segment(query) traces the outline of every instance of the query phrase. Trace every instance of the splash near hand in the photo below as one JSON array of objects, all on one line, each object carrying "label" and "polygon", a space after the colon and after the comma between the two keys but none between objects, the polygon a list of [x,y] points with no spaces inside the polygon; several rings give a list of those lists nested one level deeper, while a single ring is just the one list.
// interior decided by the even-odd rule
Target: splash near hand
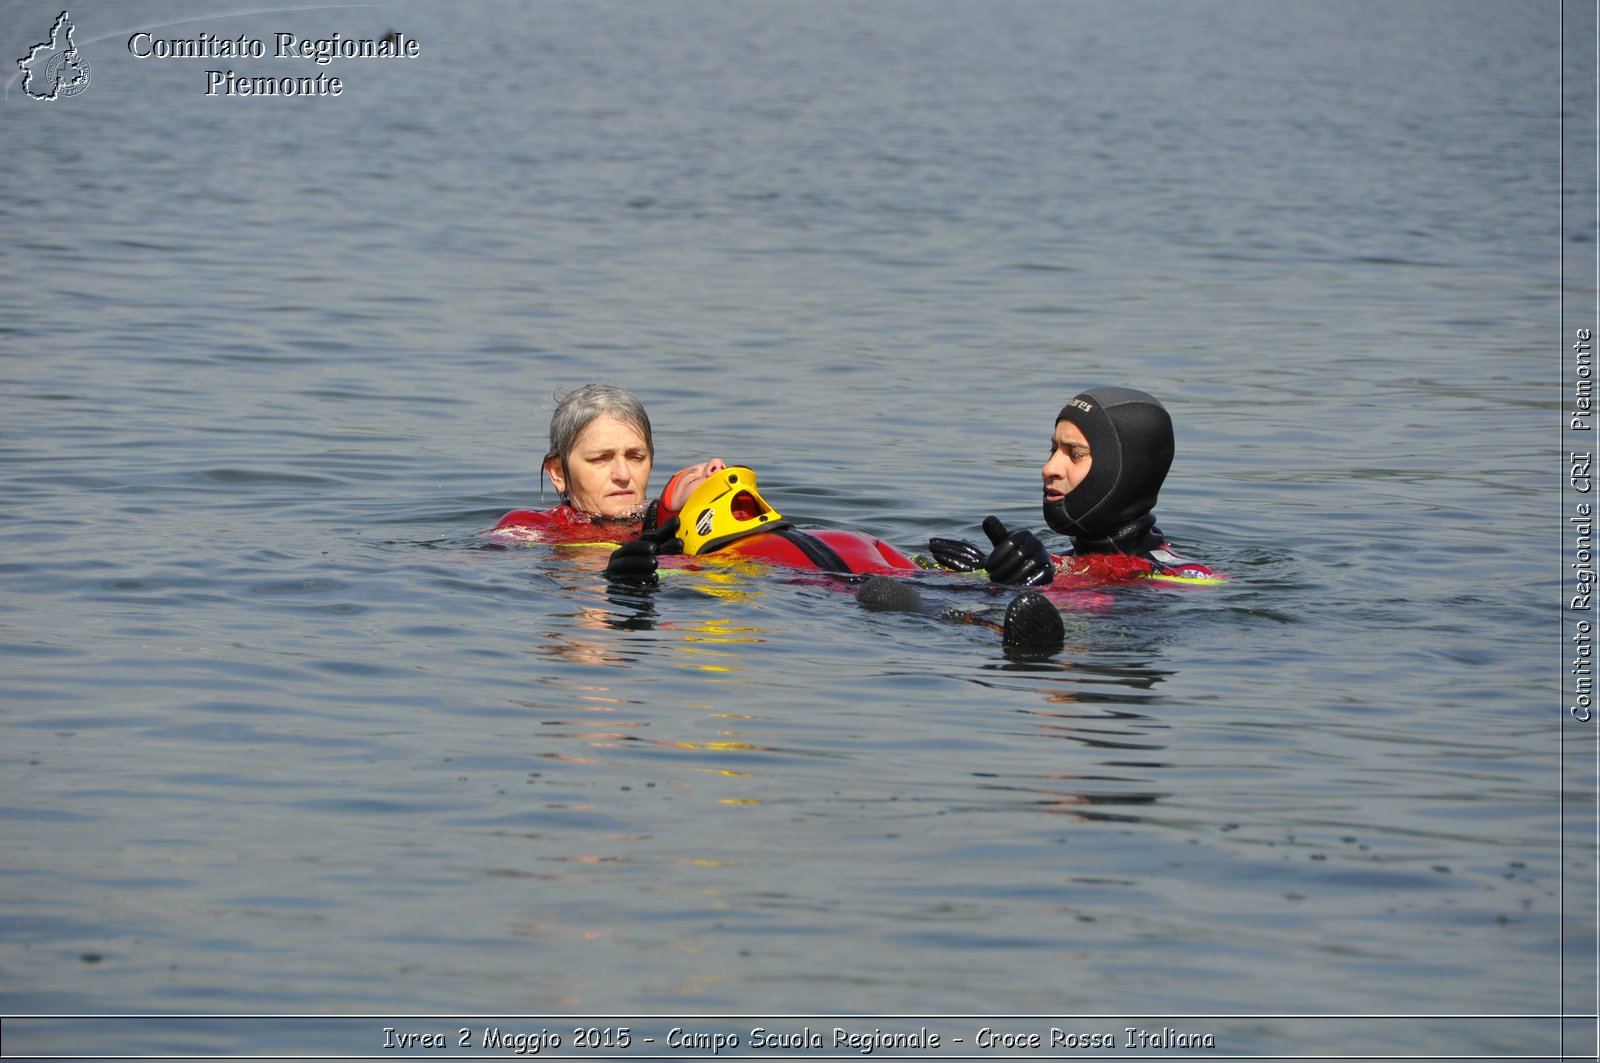
[{"label": "splash near hand", "polygon": [[995,548],[982,563],[992,582],[1029,586],[1042,586],[1051,583],[1054,573],[1054,562],[1046,548],[1034,533],[1026,529],[1008,533],[1003,523],[992,514],[983,521],[983,529]]},{"label": "splash near hand", "polygon": [[676,535],[679,525],[678,517],[674,517],[664,525],[646,532],[615,550],[609,558],[605,572],[607,578],[619,582],[653,587],[659,582],[658,569],[658,554],[681,554],[684,543]]}]

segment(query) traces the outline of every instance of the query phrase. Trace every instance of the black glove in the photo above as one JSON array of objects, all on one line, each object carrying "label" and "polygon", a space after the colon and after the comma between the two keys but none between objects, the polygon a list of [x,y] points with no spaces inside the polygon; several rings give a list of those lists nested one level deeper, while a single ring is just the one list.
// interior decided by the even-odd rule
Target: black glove
[{"label": "black glove", "polygon": [[662,553],[669,554],[682,553],[683,541],[675,536],[680,522],[675,516],[665,526],[642,533],[638,538],[621,546],[611,554],[605,572],[607,578],[619,582],[653,586],[659,582],[657,556]]},{"label": "black glove", "polygon": [[983,521],[983,529],[995,548],[982,563],[991,581],[1006,584],[1030,586],[1047,585],[1053,580],[1054,562],[1046,548],[1034,533],[1025,529],[1008,533],[1004,525],[998,518],[991,515]]},{"label": "black glove", "polygon": [[976,546],[968,542],[945,538],[934,537],[929,539],[928,546],[930,553],[935,561],[941,568],[962,572],[972,571],[984,567],[985,554]]}]

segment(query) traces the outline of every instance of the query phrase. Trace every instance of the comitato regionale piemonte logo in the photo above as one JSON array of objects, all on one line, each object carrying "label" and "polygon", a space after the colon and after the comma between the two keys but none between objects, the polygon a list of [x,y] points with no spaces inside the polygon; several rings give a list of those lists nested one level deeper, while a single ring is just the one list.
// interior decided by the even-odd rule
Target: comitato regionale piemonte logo
[{"label": "comitato regionale piemonte logo", "polygon": [[90,80],[90,66],[73,42],[73,25],[65,9],[52,26],[49,39],[32,47],[27,55],[16,61],[22,72],[22,87],[26,95],[36,100],[50,100],[77,95],[87,88]]}]

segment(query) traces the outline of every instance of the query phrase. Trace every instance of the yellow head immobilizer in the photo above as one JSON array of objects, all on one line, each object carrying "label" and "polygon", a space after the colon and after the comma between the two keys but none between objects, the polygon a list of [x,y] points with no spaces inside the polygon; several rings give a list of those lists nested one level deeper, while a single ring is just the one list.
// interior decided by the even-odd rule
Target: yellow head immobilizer
[{"label": "yellow head immobilizer", "polygon": [[716,551],[731,542],[749,535],[792,526],[758,494],[756,474],[749,467],[731,466],[708,478],[694,489],[680,510],[679,537],[683,540],[683,554],[696,555]]}]

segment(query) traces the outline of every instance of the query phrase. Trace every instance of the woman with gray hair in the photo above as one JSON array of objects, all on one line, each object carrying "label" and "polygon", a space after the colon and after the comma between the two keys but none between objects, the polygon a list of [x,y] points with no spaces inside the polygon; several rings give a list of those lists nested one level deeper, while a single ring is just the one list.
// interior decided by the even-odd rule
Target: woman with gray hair
[{"label": "woman with gray hair", "polygon": [[503,538],[564,542],[627,541],[638,535],[644,514],[654,452],[651,425],[642,403],[635,396],[610,384],[595,383],[558,396],[550,427],[550,443],[541,467],[561,496],[561,505],[547,513],[517,509],[502,518],[492,531]]}]

